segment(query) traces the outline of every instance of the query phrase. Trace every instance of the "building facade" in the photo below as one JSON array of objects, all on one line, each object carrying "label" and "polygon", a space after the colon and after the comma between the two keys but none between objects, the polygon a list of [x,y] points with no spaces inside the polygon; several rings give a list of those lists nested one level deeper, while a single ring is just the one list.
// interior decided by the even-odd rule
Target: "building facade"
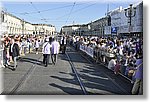
[{"label": "building facade", "polygon": [[75,25],[63,26],[61,30],[64,34],[71,35],[86,36],[104,36],[104,29],[106,25],[107,27],[108,23],[108,17],[104,17],[102,18],[101,18],[92,22],[88,23],[89,24]]},{"label": "building facade", "polygon": [[2,19],[2,23],[3,33],[12,34],[21,34],[23,30],[22,24],[23,24],[22,20],[21,19],[10,14],[6,12],[2,11],[1,13]]},{"label": "building facade", "polygon": [[[129,18],[130,17],[126,17],[125,13],[127,13],[127,16],[129,16],[129,6],[128,8],[124,8],[124,9],[121,7],[118,8],[109,12],[108,15],[110,15],[111,19],[111,26],[109,26],[105,27],[105,35],[107,35],[111,33],[111,35],[116,35],[114,34],[119,35],[125,36],[128,35],[142,35],[143,33],[143,2],[137,4],[134,4],[132,7],[132,14],[131,16],[133,17]],[[113,31],[114,28],[116,31],[115,33],[111,32]],[[128,11],[125,10],[127,9]],[[131,19],[131,22],[130,20]],[[111,31],[108,31],[109,30]]]},{"label": "building facade", "polygon": [[90,30],[89,28],[90,35],[97,36],[104,36],[104,30],[105,26],[108,26],[108,17],[106,16],[107,17],[103,17],[93,22],[89,23],[90,28],[89,26]]},{"label": "building facade", "polygon": [[80,25],[71,25],[67,26],[63,26],[61,29],[61,33],[67,35],[79,35],[79,31]]},{"label": "building facade", "polygon": [[139,2],[141,3],[134,4],[132,7],[132,10],[131,19],[125,15],[126,13],[129,14],[129,11],[127,13],[126,10],[127,9],[129,10],[129,8],[125,8],[120,7],[116,9],[109,11],[106,16],[99,19],[91,22],[87,24],[79,25],[74,25],[66,26],[62,27],[62,32],[65,34],[70,35],[70,34],[90,36],[98,36],[102,37],[107,36],[129,36],[129,35],[133,36],[137,35],[138,36],[142,36],[143,32],[143,2]]},{"label": "building facade", "polygon": [[33,34],[40,34],[53,35],[55,34],[56,30],[55,26],[50,25],[46,24],[33,24],[34,28]]},{"label": "building facade", "polygon": [[24,20],[25,19],[21,19],[9,13],[2,10],[1,13],[2,29],[2,33],[5,34],[14,35],[18,34],[16,35],[26,34],[24,35],[29,34],[48,34],[53,35],[56,31],[56,30],[55,26],[50,25],[46,24],[33,24]]}]

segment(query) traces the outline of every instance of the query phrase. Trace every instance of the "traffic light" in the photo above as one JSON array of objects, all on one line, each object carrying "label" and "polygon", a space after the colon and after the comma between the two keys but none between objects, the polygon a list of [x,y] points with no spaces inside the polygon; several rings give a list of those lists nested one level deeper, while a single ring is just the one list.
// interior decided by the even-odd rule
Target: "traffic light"
[{"label": "traffic light", "polygon": [[108,15],[108,26],[111,26],[111,17],[112,16]]}]

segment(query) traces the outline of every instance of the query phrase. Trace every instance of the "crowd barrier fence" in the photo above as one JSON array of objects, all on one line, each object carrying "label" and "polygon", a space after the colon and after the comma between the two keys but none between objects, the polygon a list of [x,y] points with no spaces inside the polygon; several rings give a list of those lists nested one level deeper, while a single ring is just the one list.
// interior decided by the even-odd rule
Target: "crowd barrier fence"
[{"label": "crowd barrier fence", "polygon": [[[111,59],[115,57],[115,58],[120,59],[124,59],[125,61],[125,57],[120,55],[114,54],[116,53],[111,53],[101,49],[91,47],[80,43],[79,48],[79,50],[85,53],[95,60],[96,63],[99,63],[103,65],[108,68],[108,64]],[[122,63],[121,64],[121,65],[118,71],[118,75],[119,74],[127,79],[132,82],[132,77],[133,77],[131,72],[128,68],[127,70],[127,66]],[[112,71],[114,71],[113,69]]]}]

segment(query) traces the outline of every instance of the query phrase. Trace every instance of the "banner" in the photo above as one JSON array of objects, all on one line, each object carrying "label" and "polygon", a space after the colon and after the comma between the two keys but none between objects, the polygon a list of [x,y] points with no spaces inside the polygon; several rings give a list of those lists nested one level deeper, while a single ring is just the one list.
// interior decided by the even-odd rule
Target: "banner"
[{"label": "banner", "polygon": [[84,52],[85,52],[85,46],[84,45],[80,45],[80,50]]},{"label": "banner", "polygon": [[93,57],[93,52],[94,52],[92,47],[87,47],[86,53],[90,56]]},{"label": "banner", "polygon": [[88,55],[92,57],[93,57],[93,55],[94,49],[92,47],[88,47],[85,45],[80,45],[80,50],[84,52]]}]

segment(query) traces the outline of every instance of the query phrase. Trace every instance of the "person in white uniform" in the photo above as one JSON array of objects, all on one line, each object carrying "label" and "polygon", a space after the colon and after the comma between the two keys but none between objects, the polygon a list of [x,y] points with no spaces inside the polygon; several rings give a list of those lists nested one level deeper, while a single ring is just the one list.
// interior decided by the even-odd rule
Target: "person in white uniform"
[{"label": "person in white uniform", "polygon": [[117,59],[113,58],[109,61],[108,65],[108,69],[114,70],[114,69],[116,65],[116,60]]},{"label": "person in white uniform", "polygon": [[57,56],[59,53],[60,45],[58,41],[57,42],[55,37],[52,43],[52,47],[51,50],[52,56],[51,54],[52,63],[55,65],[57,62]]},{"label": "person in white uniform", "polygon": [[63,55],[64,53],[65,55],[66,48],[67,40],[65,36],[62,36],[61,39],[60,43],[61,47],[60,47]]},{"label": "person in white uniform", "polygon": [[43,63],[45,66],[46,68],[48,66],[50,54],[51,54],[51,47],[52,47],[49,42],[49,39],[45,39],[45,43],[43,45],[43,51],[42,49],[43,55]]},{"label": "person in white uniform", "polygon": [[38,39],[35,39],[35,44],[36,54],[38,54],[38,50],[40,45],[39,46],[39,42]]}]

